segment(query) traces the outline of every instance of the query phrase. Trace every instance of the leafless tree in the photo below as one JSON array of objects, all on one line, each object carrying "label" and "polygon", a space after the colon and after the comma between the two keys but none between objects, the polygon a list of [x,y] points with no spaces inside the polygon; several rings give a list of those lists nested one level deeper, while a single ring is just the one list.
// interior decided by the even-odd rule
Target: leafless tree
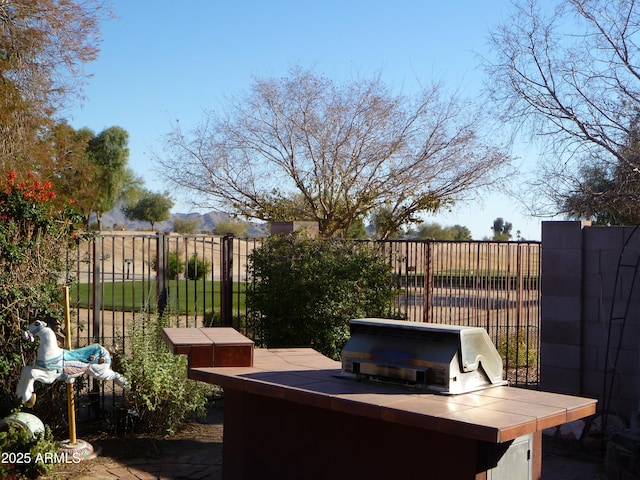
[{"label": "leafless tree", "polygon": [[99,20],[111,14],[110,8],[100,0],[0,0],[0,159],[3,168],[23,169],[33,161],[34,146],[38,144],[43,130],[50,127],[52,120],[69,101],[77,98],[87,77],[83,69],[86,63],[95,59],[98,51]]},{"label": "leafless tree", "polygon": [[414,220],[422,212],[434,212],[457,201],[470,198],[482,188],[495,185],[511,159],[500,149],[482,142],[477,135],[479,118],[468,104],[454,97],[445,98],[439,85],[426,89],[413,99],[393,94],[378,76],[371,79],[358,79],[341,85],[307,70],[294,67],[286,78],[256,80],[248,94],[233,100],[225,114],[208,113],[203,122],[195,131],[184,133],[177,124],[167,136],[164,154],[155,158],[163,173],[173,186],[185,189],[198,197],[198,205],[217,208],[228,213],[263,220],[316,220],[324,237],[345,234],[354,223],[382,209],[392,220],[387,222],[387,233]]},{"label": "leafless tree", "polygon": [[[493,31],[490,38],[495,56],[486,60],[490,96],[497,108],[498,118],[542,140],[543,154],[529,199],[532,209],[541,214],[564,213],[591,217],[602,205],[602,198],[638,200],[638,178],[616,175],[616,171],[638,172],[639,144],[633,141],[640,116],[640,51],[639,47],[640,7],[634,0],[514,0],[514,14],[508,21]],[[594,171],[618,180],[614,182],[594,182]],[[579,197],[582,213],[572,209]],[[616,191],[600,191],[605,184]],[[594,201],[592,209],[585,202]],[[535,197],[549,202],[536,202]]]}]

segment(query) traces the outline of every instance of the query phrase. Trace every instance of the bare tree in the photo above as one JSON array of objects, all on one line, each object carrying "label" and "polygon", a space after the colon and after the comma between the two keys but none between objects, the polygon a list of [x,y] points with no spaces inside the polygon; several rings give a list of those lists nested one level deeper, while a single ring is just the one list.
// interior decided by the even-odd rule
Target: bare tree
[{"label": "bare tree", "polygon": [[479,117],[473,114],[470,105],[455,98],[444,98],[438,85],[427,89],[415,98],[394,95],[379,77],[339,85],[330,80],[299,68],[293,68],[285,78],[257,80],[248,94],[232,101],[229,109],[223,116],[210,112],[196,131],[184,133],[177,124],[166,139],[165,155],[155,158],[171,184],[199,195],[198,206],[214,207],[231,214],[266,220],[317,220],[323,236],[344,235],[353,224],[382,209],[390,213],[389,231],[416,220],[419,213],[432,212],[458,201],[470,198],[482,188],[496,184],[510,158],[498,148],[483,143],[476,134]]},{"label": "bare tree", "polygon": [[[593,182],[594,164],[598,172],[613,176],[615,171],[638,172],[638,144],[630,141],[637,126],[640,112],[640,52],[639,45],[640,7],[632,0],[567,0],[559,1],[537,0],[514,0],[514,14],[506,23],[495,30],[490,37],[495,57],[486,63],[490,96],[497,106],[500,120],[509,122],[543,140],[545,154],[537,170],[539,174],[532,183],[530,203],[538,214],[578,213],[571,208],[579,194],[582,207],[589,200],[601,206],[604,193],[611,199],[624,197],[637,203],[638,198],[637,187],[630,188],[621,176],[618,182]],[[615,191],[604,192],[595,185],[615,186]],[[594,212],[587,208],[580,215],[589,216]],[[542,197],[549,201],[545,204],[538,202]],[[638,177],[632,180],[637,185]]]},{"label": "bare tree", "polygon": [[84,64],[95,59],[98,52],[99,19],[111,13],[102,0],[63,1],[59,0],[0,0],[0,159],[3,169],[29,170],[32,153],[31,148],[38,143],[43,128],[48,128],[56,114],[71,99],[77,97],[86,78],[83,68]]}]

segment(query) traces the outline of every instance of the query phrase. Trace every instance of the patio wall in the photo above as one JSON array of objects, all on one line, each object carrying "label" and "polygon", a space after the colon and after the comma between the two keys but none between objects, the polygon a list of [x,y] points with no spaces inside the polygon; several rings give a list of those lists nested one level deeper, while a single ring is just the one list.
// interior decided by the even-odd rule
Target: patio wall
[{"label": "patio wall", "polygon": [[628,420],[637,407],[640,396],[640,291],[636,281],[640,256],[640,230],[633,227],[596,227],[587,222],[571,221],[542,223],[541,340],[541,390],[594,397],[599,400],[598,410],[613,412]]}]

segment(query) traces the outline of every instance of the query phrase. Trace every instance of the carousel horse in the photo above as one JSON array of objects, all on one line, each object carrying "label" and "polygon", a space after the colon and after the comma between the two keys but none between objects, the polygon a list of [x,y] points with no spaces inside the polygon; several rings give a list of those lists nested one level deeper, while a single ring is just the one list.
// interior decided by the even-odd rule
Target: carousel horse
[{"label": "carousel horse", "polygon": [[103,380],[113,380],[122,387],[126,387],[126,378],[111,369],[111,358],[109,352],[99,344],[95,344],[75,350],[65,350],[59,347],[55,333],[46,323],[37,319],[24,333],[24,339],[34,341],[36,336],[40,339],[35,366],[23,366],[20,379],[16,389],[16,394],[29,408],[35,404],[36,396],[34,389],[34,381],[50,384],[59,379],[67,383],[73,383],[75,379],[87,373],[92,377]]}]

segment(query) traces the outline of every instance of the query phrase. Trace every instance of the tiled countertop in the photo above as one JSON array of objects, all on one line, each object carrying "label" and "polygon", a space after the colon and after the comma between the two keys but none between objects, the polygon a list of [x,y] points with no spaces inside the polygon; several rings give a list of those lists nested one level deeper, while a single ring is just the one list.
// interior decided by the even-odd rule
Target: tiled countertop
[{"label": "tiled countertop", "polygon": [[597,400],[586,398],[502,386],[481,390],[476,392],[450,396],[413,391],[409,388],[395,387],[372,382],[360,382],[339,377],[341,364],[326,357],[311,349],[254,349],[252,367],[189,367],[189,378],[228,388],[304,404],[310,406],[353,414],[493,443],[502,443],[524,435],[585,417],[595,413]]}]

